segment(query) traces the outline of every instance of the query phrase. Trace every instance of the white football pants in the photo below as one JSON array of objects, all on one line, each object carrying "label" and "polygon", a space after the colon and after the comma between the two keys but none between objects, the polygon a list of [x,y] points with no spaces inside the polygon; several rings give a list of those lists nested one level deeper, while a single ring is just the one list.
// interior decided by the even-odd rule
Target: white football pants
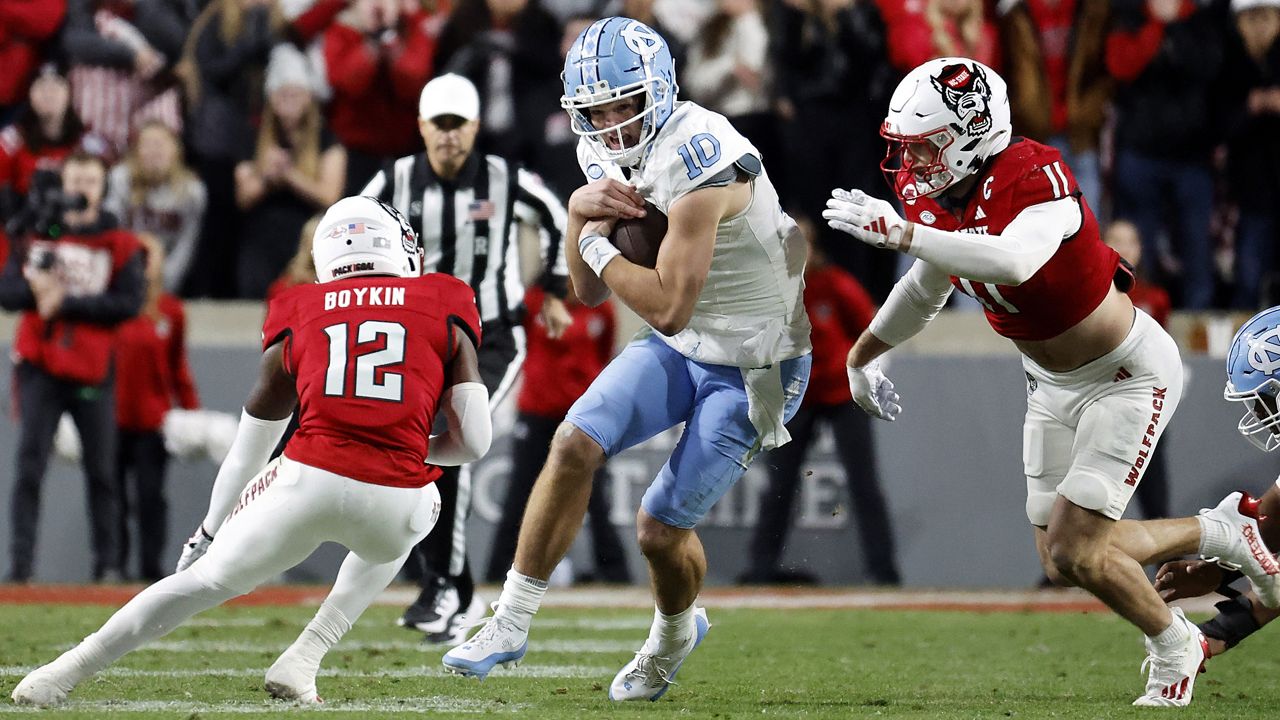
[{"label": "white football pants", "polygon": [[138,647],[168,633],[192,616],[245,593],[306,559],[322,542],[334,541],[350,549],[322,609],[338,610],[346,620],[344,632],[398,573],[412,547],[430,532],[439,514],[439,493],[433,484],[422,488],[395,488],[359,482],[282,457],[275,460],[247,485],[238,503],[203,556],[184,571],[158,581],[133,598],[94,633],[48,666],[75,684]]}]

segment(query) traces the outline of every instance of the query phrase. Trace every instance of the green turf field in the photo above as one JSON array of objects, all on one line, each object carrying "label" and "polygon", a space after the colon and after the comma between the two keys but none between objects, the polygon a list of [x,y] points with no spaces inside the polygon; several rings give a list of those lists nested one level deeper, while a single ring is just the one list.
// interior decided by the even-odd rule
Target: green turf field
[{"label": "green turf field", "polygon": [[[605,686],[643,639],[651,614],[639,610],[579,611],[549,608],[539,615],[525,664],[514,670],[497,669],[484,683],[442,675],[439,651],[419,649],[415,634],[393,626],[396,608],[374,607],[327,659],[318,686],[326,702],[320,716],[338,718],[473,717],[478,714],[527,718],[662,717],[1084,718],[1141,717],[1164,714],[1200,718],[1263,718],[1280,716],[1280,656],[1268,631],[1211,664],[1196,686],[1196,701],[1188,711],[1131,708],[1129,703],[1143,687],[1141,643],[1135,631],[1105,614],[777,610],[718,610],[712,607],[710,635],[680,671],[679,683],[660,702],[616,706],[607,700]],[[263,671],[296,634],[312,610],[288,607],[246,607],[214,610],[78,688],[67,708],[41,714],[62,718],[146,718],[277,717],[313,713],[268,699],[261,690]],[[27,668],[52,659],[62,649],[98,627],[111,610],[100,606],[0,606],[2,713],[35,713],[9,704],[6,697]]]}]

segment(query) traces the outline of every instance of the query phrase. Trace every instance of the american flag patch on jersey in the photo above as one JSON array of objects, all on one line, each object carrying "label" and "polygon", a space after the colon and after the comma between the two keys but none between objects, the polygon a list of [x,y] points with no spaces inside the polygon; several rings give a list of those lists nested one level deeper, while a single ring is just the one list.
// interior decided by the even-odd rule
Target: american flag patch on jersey
[{"label": "american flag patch on jersey", "polygon": [[495,206],[493,202],[488,200],[478,200],[470,203],[468,211],[468,218],[473,221],[487,220],[493,217],[495,210]]}]

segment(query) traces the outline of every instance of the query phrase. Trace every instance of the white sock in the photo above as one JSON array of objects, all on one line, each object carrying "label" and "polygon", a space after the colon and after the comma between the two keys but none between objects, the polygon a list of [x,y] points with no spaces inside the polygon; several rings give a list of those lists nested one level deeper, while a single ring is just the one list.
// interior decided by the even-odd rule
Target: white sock
[{"label": "white sock", "polygon": [[1203,515],[1196,515],[1201,531],[1200,535],[1199,554],[1205,557],[1220,557],[1229,551],[1230,529],[1224,523],[1211,519]]},{"label": "white sock", "polygon": [[696,631],[695,620],[695,603],[679,613],[668,615],[655,608],[654,622],[651,629],[650,638],[658,643],[661,649],[682,647]]},{"label": "white sock", "polygon": [[1180,622],[1178,617],[1174,615],[1169,626],[1156,636],[1151,637],[1152,642],[1163,647],[1170,647],[1185,642],[1189,636],[1189,631],[1184,622]]},{"label": "white sock", "polygon": [[527,576],[517,572],[513,566],[507,573],[495,615],[512,623],[527,633],[533,617],[538,610],[548,585],[547,581]]},{"label": "white sock", "polygon": [[317,671],[324,656],[350,629],[352,624],[340,610],[326,602],[321,605],[316,615],[308,624],[299,637],[284,654],[292,654],[304,662],[313,675]]}]

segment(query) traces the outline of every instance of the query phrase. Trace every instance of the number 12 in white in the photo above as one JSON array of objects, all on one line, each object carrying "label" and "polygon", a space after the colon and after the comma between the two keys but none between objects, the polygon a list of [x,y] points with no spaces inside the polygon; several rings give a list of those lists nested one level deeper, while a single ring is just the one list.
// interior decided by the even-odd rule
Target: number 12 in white
[{"label": "number 12 in white", "polygon": [[[402,400],[403,386],[403,374],[384,371],[380,383],[378,379],[378,369],[404,362],[405,339],[406,331],[399,323],[369,320],[359,323],[356,342],[361,344],[375,342],[380,337],[385,337],[385,345],[382,349],[355,355],[354,397],[398,402]],[[348,336],[348,324],[340,323],[323,328],[329,339],[329,362],[326,374],[325,391],[326,396],[347,396]]]}]

